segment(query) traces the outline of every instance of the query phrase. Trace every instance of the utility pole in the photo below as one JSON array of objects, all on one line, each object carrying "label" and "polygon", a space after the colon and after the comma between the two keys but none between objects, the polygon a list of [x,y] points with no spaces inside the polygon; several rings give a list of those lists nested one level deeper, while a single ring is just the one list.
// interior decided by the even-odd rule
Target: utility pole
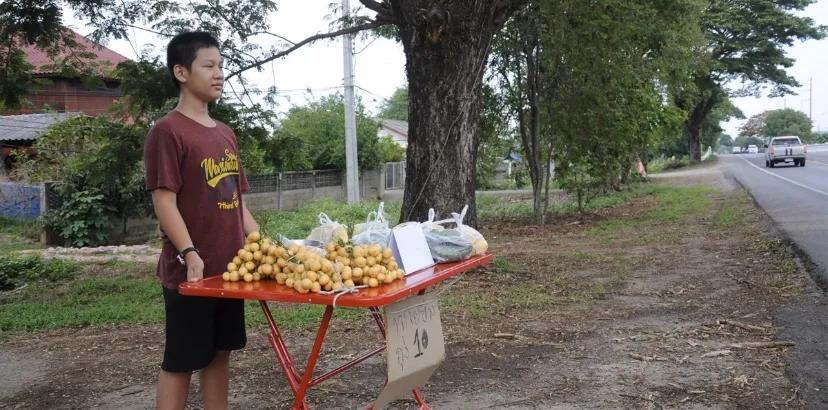
[{"label": "utility pole", "polygon": [[[345,34],[343,39],[344,83],[345,138],[346,162],[346,195],[348,203],[354,203],[359,201],[357,146],[355,111],[355,106],[353,72],[353,60],[352,39],[350,34]],[[349,25],[350,9],[349,0],[342,0],[342,16],[344,21]]]},{"label": "utility pole", "polygon": [[813,121],[812,112],[812,95],[813,83],[813,79],[814,78],[810,77],[809,96],[809,114],[808,116],[811,121]]}]

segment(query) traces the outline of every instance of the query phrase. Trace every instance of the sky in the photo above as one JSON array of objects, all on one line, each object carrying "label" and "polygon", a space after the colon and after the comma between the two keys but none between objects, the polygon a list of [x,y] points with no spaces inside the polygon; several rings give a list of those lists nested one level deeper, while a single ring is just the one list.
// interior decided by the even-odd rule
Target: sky
[{"label": "sky", "polygon": [[[302,105],[308,101],[307,89],[311,90],[314,99],[343,89],[343,54],[341,39],[320,41],[304,47],[268,65],[264,72],[248,75],[249,79],[263,89],[274,85],[281,91],[276,112],[285,112],[295,105]],[[814,131],[828,131],[828,38],[817,41],[798,42],[788,48],[788,54],[797,61],[788,71],[802,86],[796,89],[797,94],[779,98],[757,97],[733,98],[735,105],[742,110],[747,118],[766,110],[792,108],[808,114],[810,100]],[[383,100],[390,97],[395,89],[405,84],[405,57],[400,44],[388,39],[361,39],[357,37],[354,42],[355,85],[357,95],[371,112],[376,113]],[[330,13],[329,5],[333,0],[315,0],[291,1],[283,0],[278,2],[279,10],[273,15],[271,31],[296,42],[317,33],[329,31]],[[145,44],[163,45],[166,41],[141,30],[133,30],[132,44],[124,40],[107,42],[108,47],[130,58],[136,58],[136,50],[140,51]],[[821,24],[828,25],[828,0],[819,0],[801,13]],[[73,17],[71,11],[67,9],[65,14],[68,25],[83,35],[89,34],[93,29]],[[722,124],[725,132],[735,137],[744,120],[733,120]],[[352,0],[352,6],[359,3]],[[163,49],[157,48],[159,54]]]}]

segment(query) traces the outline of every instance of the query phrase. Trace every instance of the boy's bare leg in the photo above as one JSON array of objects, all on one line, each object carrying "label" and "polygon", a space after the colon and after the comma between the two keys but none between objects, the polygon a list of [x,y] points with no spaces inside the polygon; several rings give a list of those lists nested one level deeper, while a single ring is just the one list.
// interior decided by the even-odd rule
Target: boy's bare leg
[{"label": "boy's bare leg", "polygon": [[205,410],[223,410],[228,408],[229,363],[230,352],[221,350],[216,352],[215,358],[208,366],[200,371],[200,385],[203,401],[205,405]]},{"label": "boy's bare leg", "polygon": [[157,388],[156,408],[159,410],[180,410],[185,408],[186,401],[188,394],[189,386],[191,377],[191,373],[183,372],[184,373],[170,372],[162,370],[159,376],[159,382]]}]

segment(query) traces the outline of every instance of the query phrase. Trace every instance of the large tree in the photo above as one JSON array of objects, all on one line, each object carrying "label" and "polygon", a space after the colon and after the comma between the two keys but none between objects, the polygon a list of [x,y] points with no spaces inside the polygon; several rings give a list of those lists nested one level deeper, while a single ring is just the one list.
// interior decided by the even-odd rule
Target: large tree
[{"label": "large tree", "polygon": [[[754,94],[759,94],[764,86],[771,86],[770,95],[777,96],[793,93],[792,88],[800,84],[785,71],[795,62],[787,54],[786,47],[797,41],[823,37],[825,28],[814,24],[813,19],[796,14],[811,4],[814,0],[709,0],[702,19],[707,46],[698,48],[692,85],[675,94],[675,103],[689,113],[685,124],[691,158],[699,161],[701,154],[701,141],[704,122],[715,106],[728,96]],[[737,89],[728,88],[731,84],[741,85]]]},{"label": "large tree", "polygon": [[[292,108],[281,121],[275,133],[276,138],[270,146],[269,157],[277,160],[275,165],[278,170],[297,170],[293,166],[301,165],[300,160],[307,166],[313,169],[345,169],[345,154],[344,101],[341,94],[332,94],[303,106]],[[357,140],[359,169],[376,169],[382,161],[379,150],[377,134],[378,125],[366,115],[363,105],[358,103],[356,108],[357,124]],[[301,141],[300,145],[291,147],[291,151],[286,152],[283,143],[295,140]]]},{"label": "large tree", "polygon": [[762,112],[750,117],[740,129],[739,136],[750,137],[757,137],[761,139],[767,139],[778,136],[785,135],[795,135],[800,137],[804,141],[809,142],[813,142],[812,125],[811,121],[805,113],[792,109],[776,109]]},{"label": "large tree", "polygon": [[480,122],[482,102],[482,82],[493,36],[510,16],[524,2],[515,0],[480,0],[461,2],[447,2],[423,0],[391,0],[380,2],[360,0],[366,7],[377,12],[377,20],[391,22],[397,30],[406,56],[406,71],[409,89],[409,127],[404,198],[401,210],[401,221],[425,219],[430,207],[442,215],[458,211],[468,204],[467,224],[476,225],[477,219],[475,202],[476,164],[480,134]]},{"label": "large tree", "polygon": [[773,110],[769,112],[765,120],[764,135],[770,138],[785,135],[795,135],[800,137],[803,141],[812,142],[812,122],[805,113],[792,109],[781,109],[779,110]]}]

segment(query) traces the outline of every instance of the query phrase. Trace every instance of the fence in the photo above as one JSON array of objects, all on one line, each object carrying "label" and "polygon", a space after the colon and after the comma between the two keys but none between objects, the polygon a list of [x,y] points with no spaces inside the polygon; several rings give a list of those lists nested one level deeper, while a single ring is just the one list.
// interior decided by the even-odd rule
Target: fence
[{"label": "fence", "polygon": [[[276,174],[248,176],[250,190],[244,197],[245,202],[250,210],[288,210],[297,208],[309,202],[327,198],[339,201],[345,201],[345,189],[344,172],[335,170],[314,170],[312,171],[284,172]],[[383,170],[376,171],[361,171],[359,181],[359,190],[361,198],[368,199],[377,199],[382,197],[384,193],[384,183]]]},{"label": "fence", "polygon": [[384,188],[387,190],[394,190],[403,189],[405,184],[405,162],[385,163],[385,184]]},{"label": "fence", "polygon": [[302,189],[313,189],[319,187],[328,187],[341,185],[342,181],[342,172],[337,170],[315,170],[311,171],[285,172],[276,174],[258,175],[247,176],[250,187],[249,193],[256,193],[273,192]]}]

